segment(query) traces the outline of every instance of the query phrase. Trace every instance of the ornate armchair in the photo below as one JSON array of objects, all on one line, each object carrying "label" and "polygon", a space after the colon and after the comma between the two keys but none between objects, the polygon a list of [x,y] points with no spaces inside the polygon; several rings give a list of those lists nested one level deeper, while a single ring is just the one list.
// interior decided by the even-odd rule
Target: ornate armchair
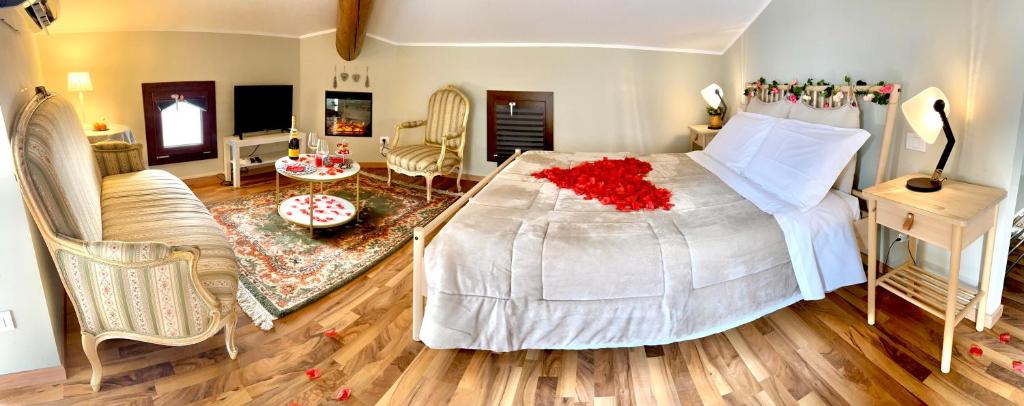
[{"label": "ornate armchair", "polygon": [[[387,152],[388,182],[390,186],[391,171],[411,176],[422,176],[426,177],[427,201],[431,200],[432,178],[458,170],[457,187],[460,192],[467,121],[469,116],[469,99],[451,84],[434,92],[429,100],[426,120],[407,121],[397,124],[391,149]],[[400,145],[401,130],[425,126],[424,144]]]},{"label": "ornate armchair", "polygon": [[202,341],[224,329],[227,353],[235,359],[234,331],[237,319],[238,264],[224,233],[191,191],[174,176],[160,170],[144,170],[140,147],[115,141],[91,148],[71,103],[40,88],[34,98],[22,109],[15,123],[11,140],[16,174],[25,202],[46,244],[80,324],[84,352],[92,367],[91,388],[98,391],[103,373],[97,346],[102,341],[117,338],[174,346],[188,345]]}]

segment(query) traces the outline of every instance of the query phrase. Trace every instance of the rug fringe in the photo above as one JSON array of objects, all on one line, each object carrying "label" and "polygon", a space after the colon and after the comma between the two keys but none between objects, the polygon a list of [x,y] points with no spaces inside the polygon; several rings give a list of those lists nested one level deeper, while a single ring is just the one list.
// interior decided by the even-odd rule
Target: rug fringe
[{"label": "rug fringe", "polygon": [[252,294],[248,289],[240,285],[236,296],[239,305],[246,314],[251,318],[253,323],[262,330],[267,331],[273,328],[273,320],[277,319],[266,310]]}]

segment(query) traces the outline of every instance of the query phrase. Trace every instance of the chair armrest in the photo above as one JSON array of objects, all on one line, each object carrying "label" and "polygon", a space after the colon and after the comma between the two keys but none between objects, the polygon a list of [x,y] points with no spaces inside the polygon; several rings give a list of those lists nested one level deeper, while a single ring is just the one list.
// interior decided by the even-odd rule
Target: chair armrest
[{"label": "chair armrest", "polygon": [[87,242],[59,238],[51,243],[53,256],[65,287],[73,303],[83,331],[95,335],[111,332],[167,339],[193,339],[211,334],[223,317],[216,299],[199,281],[197,264],[200,254],[198,247],[172,246],[157,242],[133,242],[109,241]]},{"label": "chair armrest", "polygon": [[398,147],[401,133],[401,130],[405,129],[409,129],[423,126],[426,124],[426,120],[415,120],[409,121],[401,122],[395,125],[395,135],[391,145],[388,149]]},{"label": "chair armrest", "polygon": [[444,142],[441,143],[441,152],[437,162],[437,167],[440,169],[444,160],[445,155],[448,150],[453,148],[448,146],[448,142],[452,140],[458,139],[463,136],[465,130],[464,128],[460,128],[453,132],[448,134],[444,136]]},{"label": "chair armrest", "polygon": [[401,129],[414,128],[426,125],[426,120],[414,120],[412,121],[408,121],[399,123],[396,125],[396,129]]},{"label": "chair armrest", "polygon": [[119,174],[141,171],[146,169],[142,154],[142,144],[131,144],[121,141],[104,141],[92,145],[94,153],[102,177]]}]

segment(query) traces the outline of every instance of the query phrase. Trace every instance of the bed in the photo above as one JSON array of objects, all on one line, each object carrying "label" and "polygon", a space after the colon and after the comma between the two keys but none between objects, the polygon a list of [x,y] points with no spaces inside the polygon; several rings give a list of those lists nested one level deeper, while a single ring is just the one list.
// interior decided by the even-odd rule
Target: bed
[{"label": "bed", "polygon": [[[805,203],[771,192],[748,171],[714,155],[712,151],[635,156],[651,165],[647,180],[672,192],[672,210],[620,212],[531,175],[549,167],[566,167],[603,158],[623,158],[631,154],[535,152],[514,155],[430,224],[414,231],[413,338],[433,348],[464,348],[504,352],[525,349],[577,349],[656,345],[702,337],[744,324],[798,301],[823,299],[825,292],[865,281],[854,224],[861,216],[855,192],[838,187]],[[883,177],[891,133],[891,120],[887,119],[876,178]],[[754,92],[758,100],[770,102],[782,95]],[[887,112],[893,117],[893,102]]]}]

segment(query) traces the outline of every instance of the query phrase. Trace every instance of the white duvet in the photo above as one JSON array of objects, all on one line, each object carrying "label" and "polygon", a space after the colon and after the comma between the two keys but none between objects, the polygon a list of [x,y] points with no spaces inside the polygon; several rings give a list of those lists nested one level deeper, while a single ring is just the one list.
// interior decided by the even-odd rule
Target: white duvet
[{"label": "white duvet", "polygon": [[425,263],[428,294],[420,339],[431,348],[463,348],[508,351],[531,348],[570,349],[655,345],[701,337],[735,327],[803,299],[821,299],[826,291],[864,281],[852,224],[857,215],[856,198],[833,191],[817,206],[803,213],[767,193],[701,152],[637,157],[655,166],[647,179],[673,191],[673,211],[620,212],[528,175],[551,165],[563,167],[613,154],[528,153],[513,162],[451,219],[426,248]]}]

